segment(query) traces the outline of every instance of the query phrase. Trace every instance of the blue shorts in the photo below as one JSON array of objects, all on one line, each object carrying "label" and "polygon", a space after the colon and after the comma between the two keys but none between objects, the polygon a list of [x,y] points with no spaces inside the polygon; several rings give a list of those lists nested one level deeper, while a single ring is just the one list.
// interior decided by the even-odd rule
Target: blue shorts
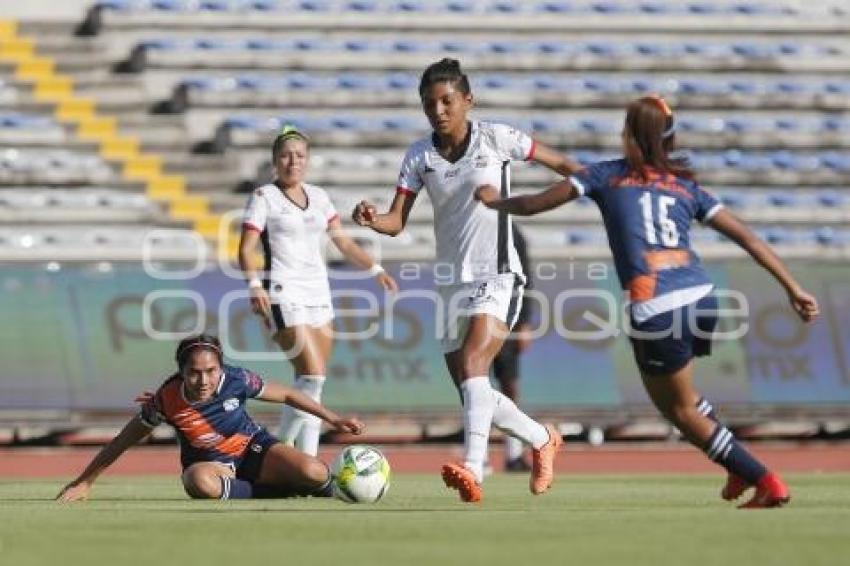
[{"label": "blue shorts", "polygon": [[236,465],[236,478],[254,483],[259,476],[265,456],[272,445],[279,443],[279,440],[263,428],[251,438],[251,440],[241,458]]},{"label": "blue shorts", "polygon": [[[714,295],[710,294],[692,303],[655,316],[641,323],[631,320],[632,328],[630,339],[637,364],[642,373],[648,375],[661,375],[674,373],[686,365],[693,357],[711,355],[711,338],[718,321],[718,301]],[[650,332],[655,336],[643,336]]]},{"label": "blue shorts", "polygon": [[181,463],[184,470],[193,464],[205,461],[214,461],[230,468],[235,472],[237,478],[254,483],[259,475],[265,455],[271,447],[280,441],[262,427],[257,433],[253,435],[245,450],[237,460],[226,460],[205,458],[196,454],[181,453]]}]

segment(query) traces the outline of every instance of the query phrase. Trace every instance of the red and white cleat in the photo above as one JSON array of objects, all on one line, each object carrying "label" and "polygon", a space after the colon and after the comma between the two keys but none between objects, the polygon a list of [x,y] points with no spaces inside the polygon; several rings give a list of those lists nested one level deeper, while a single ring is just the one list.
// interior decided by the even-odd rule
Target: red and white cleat
[{"label": "red and white cleat", "polygon": [[457,490],[462,501],[473,503],[480,502],[482,498],[483,494],[481,487],[472,472],[460,464],[449,463],[443,465],[441,474],[444,482],[447,487]]},{"label": "red and white cleat", "polygon": [[738,507],[742,509],[751,509],[780,507],[786,504],[790,501],[790,492],[788,488],[776,473],[769,472],[759,480],[756,486],[756,491],[751,500]]},{"label": "red and white cleat", "polygon": [[561,435],[553,426],[547,424],[546,428],[549,434],[549,441],[540,448],[532,450],[532,473],[530,479],[530,489],[533,494],[538,495],[543,493],[551,487],[554,479],[554,460],[563,442]]}]

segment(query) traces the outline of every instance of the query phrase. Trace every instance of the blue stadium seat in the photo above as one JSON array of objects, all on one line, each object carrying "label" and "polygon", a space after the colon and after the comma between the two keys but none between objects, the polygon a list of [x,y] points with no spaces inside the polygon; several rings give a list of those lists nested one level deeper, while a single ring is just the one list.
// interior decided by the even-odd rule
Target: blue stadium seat
[{"label": "blue stadium seat", "polygon": [[291,74],[286,77],[287,86],[292,89],[297,90],[303,90],[315,88],[318,83],[314,76],[302,73],[297,73],[295,74]]},{"label": "blue stadium seat", "polygon": [[446,3],[445,8],[450,12],[461,13],[465,13],[472,12],[475,6],[473,2],[466,1],[460,0],[453,0]]},{"label": "blue stadium seat", "polygon": [[540,75],[533,77],[532,82],[535,89],[542,90],[551,90],[555,89],[558,84],[557,80],[550,76],[546,75]]},{"label": "blue stadium seat", "polygon": [[502,54],[507,54],[514,53],[518,51],[520,46],[517,42],[509,41],[492,41],[494,42],[489,42],[486,46],[487,49],[492,52]]},{"label": "blue stadium seat", "polygon": [[350,39],[343,42],[343,47],[346,51],[357,52],[361,52],[368,51],[371,46],[369,40],[357,39]]},{"label": "blue stadium seat", "polygon": [[692,3],[688,5],[688,9],[691,13],[698,14],[709,14],[717,12],[717,7],[711,3]]},{"label": "blue stadium seat", "polygon": [[303,11],[312,12],[329,12],[332,7],[330,3],[325,1],[315,0],[304,0],[298,3],[298,9]]},{"label": "blue stadium seat", "polygon": [[313,51],[320,50],[324,46],[323,42],[316,38],[305,37],[296,39],[292,44],[293,48],[299,51]]},{"label": "blue stadium seat", "polygon": [[388,88],[407,91],[408,90],[416,87],[419,81],[415,76],[407,74],[397,73],[393,73],[386,77],[386,84]]},{"label": "blue stadium seat", "polygon": [[850,171],[850,154],[846,153],[840,153],[832,151],[821,153],[819,157],[822,164],[829,168],[845,172]]},{"label": "blue stadium seat", "polygon": [[424,2],[420,1],[410,0],[404,0],[406,1],[397,2],[392,5],[391,9],[395,11],[404,12],[420,12],[424,11],[425,7]]},{"label": "blue stadium seat", "polygon": [[182,2],[179,0],[152,0],[150,3],[151,8],[155,10],[166,11],[182,11],[184,7]]},{"label": "blue stadium seat", "polygon": [[378,7],[377,3],[371,0],[357,0],[346,3],[345,10],[349,11],[358,12],[365,12],[363,13],[373,12],[377,11]]},{"label": "blue stadium seat", "polygon": [[275,11],[279,9],[279,4],[277,0],[253,0],[250,4],[251,8],[256,11],[266,12]]},{"label": "blue stadium seat", "polygon": [[397,40],[392,43],[392,48],[394,51],[406,53],[412,53],[420,51],[423,47],[421,43],[416,41],[406,40]]},{"label": "blue stadium seat", "polygon": [[472,51],[474,48],[473,46],[466,42],[454,40],[448,41],[443,41],[439,44],[439,48],[443,51],[450,53],[463,53]]},{"label": "blue stadium seat", "polygon": [[537,6],[537,10],[539,11],[551,13],[566,13],[572,11],[572,6],[570,2],[564,1],[550,1],[548,2],[544,2]]},{"label": "blue stadium seat", "polygon": [[604,2],[597,2],[591,5],[592,11],[599,13],[609,14],[622,13],[626,11],[619,3],[615,2],[606,1]]},{"label": "blue stadium seat", "polygon": [[179,41],[173,38],[158,38],[156,39],[147,39],[140,42],[140,46],[148,49],[167,50],[173,50],[186,46],[186,41]]},{"label": "blue stadium seat", "polygon": [[644,13],[651,14],[662,14],[669,13],[673,7],[663,2],[642,2],[639,6],[640,11]]},{"label": "blue stadium seat", "polygon": [[833,191],[826,191],[818,193],[817,197],[818,203],[822,206],[831,208],[843,206],[848,203],[848,198],[846,195]]},{"label": "blue stadium seat", "polygon": [[780,207],[792,207],[800,205],[801,198],[800,198],[792,192],[784,191],[786,192],[773,192],[767,195],[768,202],[771,206]]},{"label": "blue stadium seat", "polygon": [[488,5],[488,10],[498,13],[514,13],[519,11],[519,5],[515,2],[503,1],[499,1],[492,4]]},{"label": "blue stadium seat", "polygon": [[339,87],[345,89],[363,89],[368,84],[368,80],[361,75],[353,74],[342,74],[337,76],[336,82]]}]

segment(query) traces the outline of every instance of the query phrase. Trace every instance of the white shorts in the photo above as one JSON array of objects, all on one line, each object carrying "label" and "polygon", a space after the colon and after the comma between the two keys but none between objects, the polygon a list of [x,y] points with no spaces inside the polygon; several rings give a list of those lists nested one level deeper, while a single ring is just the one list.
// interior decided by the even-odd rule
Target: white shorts
[{"label": "white shorts", "polygon": [[270,286],[269,293],[272,304],[271,308],[273,317],[277,330],[300,325],[307,325],[313,327],[321,327],[333,320],[334,314],[330,292],[326,281],[313,283],[309,282],[287,282],[283,284],[273,281]]},{"label": "white shorts", "polygon": [[507,324],[508,329],[512,329],[515,324],[522,305],[524,286],[521,279],[511,272],[472,282],[438,287],[442,302],[442,321],[436,320],[442,351],[446,353],[456,351],[462,346],[468,327],[469,319],[472,315],[483,314],[490,315]]},{"label": "white shorts", "polygon": [[300,325],[307,325],[313,327],[321,327],[333,320],[334,316],[332,305],[329,301],[327,304],[317,305],[304,305],[293,303],[273,303],[271,307],[273,318],[278,331],[287,328]]}]

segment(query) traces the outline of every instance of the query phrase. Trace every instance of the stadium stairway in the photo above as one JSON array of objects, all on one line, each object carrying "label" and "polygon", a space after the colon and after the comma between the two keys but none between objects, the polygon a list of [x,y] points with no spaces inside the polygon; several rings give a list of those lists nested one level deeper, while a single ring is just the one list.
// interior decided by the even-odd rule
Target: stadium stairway
[{"label": "stadium stairway", "polygon": [[[117,169],[123,184],[136,187],[163,208],[167,224],[176,227],[190,227],[213,243],[219,239],[220,216],[211,212],[209,199],[203,195],[188,191],[187,176],[195,175],[203,186],[203,179],[222,179],[221,156],[192,156],[184,149],[188,143],[179,117],[150,115],[143,86],[136,78],[112,74],[110,59],[91,38],[75,37],[67,24],[43,23],[28,23],[21,26],[14,20],[1,20],[0,25],[0,65],[7,68],[15,82],[30,92],[30,99],[18,107],[50,115],[73,133],[70,145],[91,150]],[[230,251],[235,247],[231,237]]]}]

